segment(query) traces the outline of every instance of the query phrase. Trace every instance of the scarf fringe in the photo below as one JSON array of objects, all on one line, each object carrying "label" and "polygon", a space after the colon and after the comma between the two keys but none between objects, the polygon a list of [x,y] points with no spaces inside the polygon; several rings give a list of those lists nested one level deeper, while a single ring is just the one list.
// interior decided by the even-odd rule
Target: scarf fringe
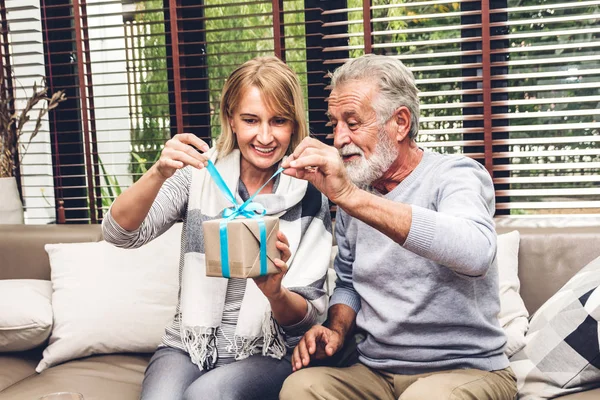
[{"label": "scarf fringe", "polygon": [[263,356],[269,356],[280,359],[286,354],[286,348],[285,341],[282,329],[274,318],[271,311],[265,313],[262,325],[262,331],[264,342],[262,352]]},{"label": "scarf fringe", "polygon": [[244,337],[234,336],[234,342],[236,343],[235,352],[235,360],[242,360],[252,355],[257,353],[258,345],[261,341],[261,337]]},{"label": "scarf fringe", "polygon": [[[240,360],[244,359],[252,355],[260,353],[264,356],[269,356],[275,358],[280,359],[286,354],[287,350],[285,343],[284,335],[282,330],[270,311],[265,313],[262,323],[262,337],[243,337],[235,336],[234,341],[236,344],[235,348],[236,352],[235,359]],[[262,339],[262,351],[258,348]]]},{"label": "scarf fringe", "polygon": [[[287,353],[283,331],[269,310],[264,316],[262,324],[262,336],[254,337],[246,337],[234,336],[234,341],[226,348],[230,352],[235,352],[235,360],[242,360],[252,355],[260,353],[264,356],[269,356],[275,358],[280,359]],[[209,370],[214,368],[218,359],[217,344],[217,328],[191,327],[182,325],[180,333],[183,344],[190,357],[191,361],[202,370]],[[261,340],[262,342],[262,352],[260,349]]]},{"label": "scarf fringe", "polygon": [[209,370],[214,368],[218,357],[217,350],[217,343],[216,328],[190,327],[184,327],[183,324],[180,333],[183,344],[189,355],[192,362],[200,368],[200,370]]}]

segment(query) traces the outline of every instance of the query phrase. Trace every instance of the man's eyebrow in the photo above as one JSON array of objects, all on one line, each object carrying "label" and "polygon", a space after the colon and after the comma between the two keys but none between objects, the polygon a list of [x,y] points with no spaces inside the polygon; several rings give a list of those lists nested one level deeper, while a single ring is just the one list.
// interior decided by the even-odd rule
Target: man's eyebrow
[{"label": "man's eyebrow", "polygon": [[[352,110],[349,111],[345,111],[342,113],[342,117],[345,118],[353,117],[359,114],[356,111]],[[332,119],[332,115],[328,112],[325,113],[325,114],[327,118]]]}]

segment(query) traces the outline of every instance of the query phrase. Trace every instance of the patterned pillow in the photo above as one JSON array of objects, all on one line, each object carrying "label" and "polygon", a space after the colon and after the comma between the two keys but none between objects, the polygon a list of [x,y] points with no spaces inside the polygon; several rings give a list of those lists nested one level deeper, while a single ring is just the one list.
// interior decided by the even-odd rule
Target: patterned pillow
[{"label": "patterned pillow", "polygon": [[519,400],[546,399],[581,391],[600,386],[599,320],[600,316],[600,256],[582,269],[573,277],[535,313],[530,322],[529,331],[526,336],[526,346],[511,358],[511,365],[518,379]]}]

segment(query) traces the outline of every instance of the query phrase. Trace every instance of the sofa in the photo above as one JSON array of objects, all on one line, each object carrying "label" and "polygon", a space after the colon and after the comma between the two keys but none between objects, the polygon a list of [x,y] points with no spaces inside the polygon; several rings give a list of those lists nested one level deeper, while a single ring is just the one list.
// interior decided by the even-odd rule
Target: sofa
[{"label": "sofa", "polygon": [[[152,353],[107,354],[90,356],[65,362],[51,367],[38,374],[35,370],[47,342],[36,348],[25,351],[0,353],[0,400],[32,400],[51,392],[71,391],[83,393],[85,400],[101,400],[114,399],[133,400],[138,398],[145,368]],[[549,217],[544,218],[496,219],[498,234],[516,230],[520,232],[520,244],[518,250],[518,276],[520,280],[520,294],[530,314],[534,312],[584,266],[600,255],[600,218]],[[50,280],[50,263],[43,245],[50,243],[94,242],[102,239],[100,225],[53,225],[37,226],[15,225],[0,225],[0,280],[25,279]],[[600,388],[593,389],[560,397],[565,400],[591,400],[600,398]]]}]

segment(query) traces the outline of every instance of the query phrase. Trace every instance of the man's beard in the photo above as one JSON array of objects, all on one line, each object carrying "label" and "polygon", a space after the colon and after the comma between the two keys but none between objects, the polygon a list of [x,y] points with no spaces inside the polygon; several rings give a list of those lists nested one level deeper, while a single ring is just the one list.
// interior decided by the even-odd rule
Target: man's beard
[{"label": "man's beard", "polygon": [[362,189],[368,189],[374,181],[382,177],[389,169],[398,157],[399,153],[394,141],[388,135],[382,127],[378,134],[378,141],[372,155],[367,159],[361,149],[357,146],[351,143],[347,144],[338,150],[341,156],[354,154],[359,155],[358,159],[350,161],[344,163],[346,168],[347,173],[352,182]]}]

